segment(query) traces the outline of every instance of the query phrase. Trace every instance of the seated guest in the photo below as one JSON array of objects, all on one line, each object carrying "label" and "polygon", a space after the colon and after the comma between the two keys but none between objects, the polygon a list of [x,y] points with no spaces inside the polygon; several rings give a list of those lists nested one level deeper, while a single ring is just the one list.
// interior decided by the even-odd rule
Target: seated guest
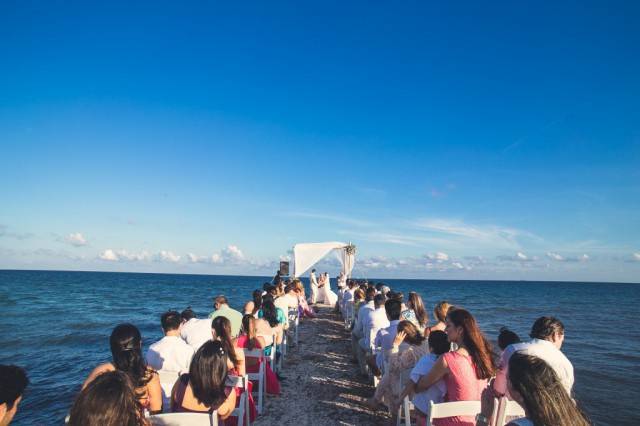
[{"label": "seated guest", "polygon": [[[228,374],[236,376],[244,376],[246,373],[246,366],[245,362],[244,351],[238,348],[231,336],[231,325],[229,320],[223,316],[218,316],[212,320],[212,332],[213,340],[221,342],[223,348],[227,354],[228,364]],[[257,411],[251,394],[252,384],[249,382],[247,397],[249,401],[249,409],[250,419],[252,423],[257,415]],[[236,387],[237,398],[239,398],[243,390]]]},{"label": "seated guest", "polygon": [[516,352],[520,352],[529,355],[535,356],[542,359],[553,369],[563,385],[568,394],[571,395],[574,378],[574,373],[572,364],[560,350],[564,340],[564,326],[561,321],[553,317],[540,317],[534,323],[530,332],[531,342],[517,343],[506,347],[502,354],[499,364],[499,369],[494,382],[493,388],[497,395],[507,395],[506,380],[508,373],[509,358]]},{"label": "seated guest", "polygon": [[430,402],[439,403],[444,402],[444,398],[446,391],[446,386],[443,380],[440,380],[427,389],[419,393],[414,393],[416,385],[421,377],[425,376],[431,371],[439,356],[449,351],[450,345],[446,334],[442,331],[436,330],[430,334],[428,338],[430,354],[423,356],[412,370],[410,375],[410,379],[400,397],[399,404],[406,395],[413,395],[411,399],[416,409],[417,424],[425,424],[426,420],[429,416]]},{"label": "seated guest", "polygon": [[311,308],[308,304],[306,299],[304,287],[303,283],[298,279],[294,279],[292,283],[294,287],[296,296],[298,300],[299,308],[303,317],[315,318],[316,316],[315,312]]},{"label": "seated guest", "polygon": [[9,425],[17,412],[18,407],[29,381],[25,372],[22,368],[11,365],[0,365],[0,425],[5,426]]},{"label": "seated guest", "polygon": [[233,341],[230,321],[226,317],[218,316],[211,321],[211,331],[213,340],[221,342],[223,348],[227,356],[228,364],[227,368],[230,375],[234,375],[243,376],[245,373],[245,362],[243,352],[235,348]]},{"label": "seated guest", "polygon": [[162,391],[158,373],[152,368],[148,367],[142,354],[142,339],[139,331],[133,324],[121,324],[115,327],[110,337],[110,345],[112,356],[112,362],[102,364],[93,370],[83,384],[82,389],[86,388],[96,377],[103,373],[117,370],[126,373],[133,383],[139,403],[143,409],[147,409],[151,414],[160,413],[162,409]]},{"label": "seated guest", "polygon": [[360,346],[365,352],[372,351],[375,337],[380,329],[389,327],[389,321],[387,318],[385,307],[386,297],[381,294],[377,294],[374,298],[374,303],[375,309],[372,311],[366,311],[363,321],[363,336],[359,341]]},{"label": "seated guest", "polygon": [[251,312],[252,315],[257,318],[258,312],[261,308],[262,303],[262,299],[264,291],[257,289],[255,290],[254,290],[252,294],[253,304],[253,308]]},{"label": "seated guest", "polygon": [[283,330],[284,320],[284,315],[281,309],[275,307],[273,299],[270,295],[263,296],[262,308],[258,313],[258,318],[266,320],[269,325],[271,335],[276,337],[276,341],[265,347],[265,355],[269,356],[273,347],[273,344],[281,344],[283,339],[284,329]]},{"label": "seated guest", "polygon": [[429,332],[437,330],[444,331],[446,326],[446,316],[448,312],[452,305],[445,301],[441,301],[435,306],[433,311],[435,319],[438,322],[433,326],[429,327]]},{"label": "seated guest", "polygon": [[526,417],[509,422],[507,426],[555,425],[560,426],[587,426],[591,423],[566,391],[565,386],[557,375],[554,369],[541,358],[525,354],[521,352],[516,352],[510,357],[508,367],[508,387],[510,395],[524,408]]},{"label": "seated guest", "polygon": [[147,352],[146,359],[148,365],[158,371],[167,371],[181,373],[188,372],[191,359],[194,353],[193,348],[186,343],[180,336],[181,317],[179,313],[175,311],[167,311],[161,317],[161,325],[165,336],[160,340],[152,344]]},{"label": "seated guest", "polygon": [[358,288],[354,291],[353,299],[354,301],[354,308],[355,316],[357,319],[358,312],[361,306],[362,307],[366,302],[366,298],[365,293],[362,289]]},{"label": "seated guest", "polygon": [[185,342],[196,352],[202,344],[211,339],[211,319],[198,319],[193,311],[189,307],[181,313],[181,318],[182,324],[180,328],[180,335]]},{"label": "seated guest", "polygon": [[372,370],[373,374],[377,376],[381,376],[381,371],[384,366],[384,362],[388,360],[388,355],[392,348],[398,329],[398,324],[400,323],[401,307],[401,302],[396,299],[391,299],[386,301],[384,306],[387,319],[389,322],[389,326],[378,331],[373,344],[374,348],[378,349],[377,353],[372,355],[368,360],[368,364]]},{"label": "seated guest", "polygon": [[[243,319],[241,335],[235,341],[235,347],[241,349],[246,349],[250,350],[259,349],[264,349],[267,345],[264,337],[258,335],[257,322],[267,322],[263,320],[254,318],[252,315],[245,315]],[[245,360],[246,373],[258,373],[261,361],[265,363],[266,383],[265,389],[267,393],[276,395],[280,393],[280,385],[277,376],[272,370],[269,362],[262,361],[248,356]]]},{"label": "seated guest", "polygon": [[[421,378],[416,385],[416,392],[422,392],[430,387],[443,378],[447,388],[446,401],[450,402],[459,401],[480,401],[482,392],[487,387],[487,380],[493,376],[496,370],[493,359],[491,346],[480,330],[474,317],[464,309],[456,308],[449,311],[446,318],[446,332],[450,342],[456,343],[457,347],[455,351],[447,352],[440,356],[429,373]],[[449,425],[463,425],[474,426],[476,420],[472,417],[462,416],[458,417],[450,417],[434,420],[434,425],[438,426]]]},{"label": "seated guest", "polygon": [[502,352],[506,349],[506,347],[512,344],[519,343],[522,341],[517,334],[506,327],[502,327],[499,332],[497,340],[498,345]]},{"label": "seated guest", "polygon": [[407,309],[401,313],[401,318],[413,322],[417,326],[420,331],[424,333],[427,328],[428,324],[428,315],[425,309],[421,296],[417,293],[413,291],[409,293],[409,298],[407,304]]},{"label": "seated guest", "polygon": [[172,412],[199,412],[210,413],[216,410],[219,417],[223,420],[229,417],[236,405],[236,393],[225,387],[227,376],[227,368],[228,362],[227,355],[220,341],[210,341],[204,343],[195,353],[191,363],[189,373],[181,376],[172,389]]},{"label": "seated guest", "polygon": [[368,287],[365,294],[365,303],[360,305],[355,311],[356,313],[355,323],[352,329],[352,348],[353,354],[357,360],[360,367],[360,371],[362,374],[366,374],[366,352],[360,345],[360,341],[364,339],[365,333],[365,328],[364,323],[369,313],[375,311],[375,304],[374,299],[376,295],[376,288]]},{"label": "seated guest", "polygon": [[342,315],[346,315],[346,306],[350,303],[354,303],[354,294],[356,290],[355,282],[352,280],[348,280],[345,288],[342,293],[342,297],[340,301],[340,307]]},{"label": "seated guest", "polygon": [[[404,320],[399,322],[390,353],[387,367],[377,387],[373,398],[368,402],[372,406],[377,406],[381,402],[386,403],[392,415],[396,414],[399,407],[399,403],[398,398],[401,391],[396,387],[399,382],[401,373],[405,370],[412,369],[421,358],[429,353],[429,348],[428,341],[423,336],[415,325],[409,321]],[[404,349],[400,349],[403,343],[406,344]],[[398,302],[396,299],[392,302]]]},{"label": "seated guest", "polygon": [[124,425],[129,426],[146,426],[150,425],[139,408],[134,387],[128,375],[120,371],[110,371],[99,375],[78,394],[69,414],[68,426],[91,426],[95,425],[114,426]]},{"label": "seated guest", "polygon": [[218,295],[214,300],[214,305],[215,311],[210,314],[209,317],[212,320],[219,316],[224,316],[229,320],[231,324],[232,336],[235,337],[239,334],[241,326],[242,318],[243,314],[238,311],[233,309],[229,306],[227,298],[223,295]]},{"label": "seated guest", "polygon": [[298,298],[295,293],[295,286],[292,284],[288,284],[284,290],[284,294],[276,299],[275,299],[274,303],[276,307],[282,310],[285,314],[285,328],[288,328],[289,318],[289,314],[288,316],[289,309],[298,309]]}]

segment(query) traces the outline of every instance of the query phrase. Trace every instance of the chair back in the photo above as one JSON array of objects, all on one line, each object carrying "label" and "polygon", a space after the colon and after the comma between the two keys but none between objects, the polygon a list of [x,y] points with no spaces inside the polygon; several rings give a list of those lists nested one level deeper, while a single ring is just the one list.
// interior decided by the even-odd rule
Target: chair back
[{"label": "chair back", "polygon": [[162,391],[163,409],[164,412],[168,412],[170,410],[171,402],[171,394],[173,387],[175,383],[179,377],[179,373],[170,371],[162,370],[158,371]]},{"label": "chair back", "polygon": [[460,416],[469,416],[474,417],[481,412],[481,401],[463,401],[447,402],[435,404],[430,400],[430,411],[427,425],[430,426],[433,424],[433,419]]},{"label": "chair back", "polygon": [[204,413],[167,413],[152,415],[149,418],[151,425],[156,426],[218,426],[218,418],[217,413],[215,410],[212,414]]},{"label": "chair back", "polygon": [[247,373],[248,379],[257,383],[257,390],[255,386],[253,390],[258,392],[257,410],[258,414],[262,414],[263,410],[263,399],[266,393],[266,359],[262,349],[256,349],[252,350],[244,349],[245,358],[258,358],[260,359],[258,372],[254,373]]},{"label": "chair back", "polygon": [[242,389],[239,400],[237,403],[237,407],[231,412],[231,417],[237,417],[237,426],[249,426],[250,420],[248,393],[248,383],[249,381],[248,376],[233,376],[231,375],[227,377],[226,386]]},{"label": "chair back", "polygon": [[506,419],[509,417],[525,417],[526,415],[524,409],[515,401],[510,400],[505,396],[504,396],[497,400],[494,399],[494,403],[495,417],[494,426],[503,426],[507,423]]}]

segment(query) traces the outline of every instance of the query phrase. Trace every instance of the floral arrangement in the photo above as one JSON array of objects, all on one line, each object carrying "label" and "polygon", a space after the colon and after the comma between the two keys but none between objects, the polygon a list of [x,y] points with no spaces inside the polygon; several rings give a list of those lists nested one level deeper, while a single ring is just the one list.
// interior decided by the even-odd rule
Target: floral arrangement
[{"label": "floral arrangement", "polygon": [[349,255],[355,255],[356,253],[356,247],[355,245],[350,243],[350,244],[345,247],[346,254]]}]

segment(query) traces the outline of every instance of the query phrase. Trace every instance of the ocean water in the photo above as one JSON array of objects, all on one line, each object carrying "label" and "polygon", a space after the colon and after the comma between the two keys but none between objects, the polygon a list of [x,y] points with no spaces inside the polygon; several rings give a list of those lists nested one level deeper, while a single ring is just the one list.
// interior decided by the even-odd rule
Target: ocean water
[{"label": "ocean water", "polygon": [[[110,359],[108,339],[114,325],[129,321],[141,329],[145,347],[162,336],[158,316],[168,309],[181,310],[190,305],[200,317],[212,311],[212,296],[222,293],[229,297],[232,306],[239,309],[250,297],[251,292],[271,278],[258,277],[41,271],[0,271],[0,363],[21,365],[27,369],[31,382],[15,420],[16,425],[61,424],[81,384],[94,366]],[[508,326],[525,339],[534,320],[541,315],[555,315],[566,324],[566,337],[563,350],[575,367],[575,395],[594,422],[599,425],[640,425],[640,413],[635,406],[640,400],[640,285],[604,283],[452,281],[428,280],[383,280],[393,288],[406,293],[412,290],[420,292],[429,310],[441,299],[465,307],[474,314],[488,338],[494,342],[500,326]]]}]

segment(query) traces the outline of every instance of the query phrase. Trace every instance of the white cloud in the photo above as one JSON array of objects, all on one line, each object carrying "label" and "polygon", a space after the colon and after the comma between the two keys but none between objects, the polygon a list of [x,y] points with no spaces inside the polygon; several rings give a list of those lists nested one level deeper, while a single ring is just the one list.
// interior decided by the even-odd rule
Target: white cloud
[{"label": "white cloud", "polygon": [[191,263],[200,263],[221,265],[226,264],[240,264],[248,262],[244,254],[240,248],[234,245],[228,245],[227,247],[222,249],[219,253],[215,253],[209,256],[201,256],[191,253],[187,253],[187,260]]},{"label": "white cloud", "polygon": [[564,257],[556,253],[551,252],[547,252],[546,255],[549,258],[553,260],[560,261],[564,261],[565,259]]},{"label": "white cloud", "polygon": [[180,261],[181,257],[180,255],[176,255],[171,251],[161,250],[155,257],[154,255],[154,260],[162,262],[167,262],[176,263]]},{"label": "white cloud", "polygon": [[78,232],[74,233],[70,233],[65,239],[66,242],[74,246],[78,247],[87,245],[88,243],[87,239],[84,237],[82,233]]},{"label": "white cloud", "polygon": [[99,259],[107,261],[118,261],[119,259],[116,253],[111,249],[107,249],[98,255]]},{"label": "white cloud", "polygon": [[524,253],[519,251],[515,255],[511,256],[506,255],[498,256],[497,259],[501,261],[509,261],[528,262],[532,262],[537,260],[539,259],[535,256],[531,256],[533,257],[528,256]]},{"label": "white cloud", "polygon": [[638,261],[640,261],[640,252],[635,252],[637,253],[633,253],[632,258],[633,256],[633,260]]},{"label": "white cloud", "polygon": [[126,261],[131,262],[147,261],[151,259],[150,254],[146,251],[142,251],[138,253],[131,253],[125,250],[119,250],[107,249],[100,253],[98,257],[100,260],[122,262]]},{"label": "white cloud", "polygon": [[521,240],[526,240],[540,242],[541,238],[527,231],[511,228],[493,225],[472,225],[459,220],[433,218],[431,219],[423,219],[413,222],[412,226],[418,229],[439,235],[446,236],[450,244],[464,245],[468,247],[470,244],[502,248],[506,248],[519,249]]},{"label": "white cloud", "polygon": [[438,252],[434,254],[428,254],[427,253],[426,258],[430,260],[434,260],[438,262],[445,262],[450,260],[449,255],[445,253],[442,252]]}]

